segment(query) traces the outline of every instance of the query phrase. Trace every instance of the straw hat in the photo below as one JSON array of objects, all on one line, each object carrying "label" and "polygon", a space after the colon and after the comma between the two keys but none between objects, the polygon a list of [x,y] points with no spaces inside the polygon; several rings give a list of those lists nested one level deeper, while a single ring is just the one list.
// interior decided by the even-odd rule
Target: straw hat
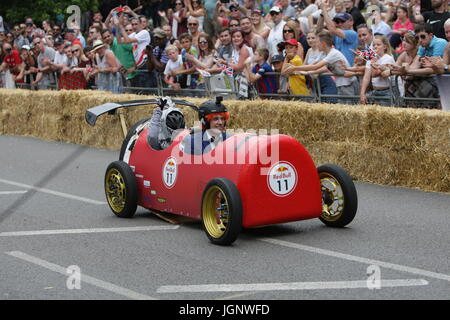
[{"label": "straw hat", "polygon": [[91,52],[96,52],[97,50],[106,46],[106,44],[104,44],[102,40],[95,40],[93,43],[93,47],[91,51],[89,52],[93,53]]}]

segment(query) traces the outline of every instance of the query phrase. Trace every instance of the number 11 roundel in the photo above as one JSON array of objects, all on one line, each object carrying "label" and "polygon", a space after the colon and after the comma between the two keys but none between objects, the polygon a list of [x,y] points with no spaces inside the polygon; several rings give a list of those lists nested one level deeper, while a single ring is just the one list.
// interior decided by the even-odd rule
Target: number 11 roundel
[{"label": "number 11 roundel", "polygon": [[292,193],[296,186],[298,181],[297,176],[297,172],[294,166],[288,162],[279,162],[272,166],[269,172],[267,179],[268,186],[271,192],[275,195],[281,197],[287,196]]},{"label": "number 11 roundel", "polygon": [[177,164],[175,158],[171,157],[169,158],[168,158],[164,164],[162,174],[163,181],[165,186],[169,189],[173,187],[176,181],[177,175]]}]

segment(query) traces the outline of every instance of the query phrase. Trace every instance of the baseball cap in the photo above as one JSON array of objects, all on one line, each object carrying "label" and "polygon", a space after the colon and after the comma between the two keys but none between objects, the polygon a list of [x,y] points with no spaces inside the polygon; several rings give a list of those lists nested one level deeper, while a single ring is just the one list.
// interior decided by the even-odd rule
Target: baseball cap
[{"label": "baseball cap", "polygon": [[283,55],[275,55],[271,58],[271,62],[273,63],[277,62],[281,62],[285,60],[284,59]]},{"label": "baseball cap", "polygon": [[160,29],[161,28],[157,28],[155,29],[154,29],[153,33],[154,37],[159,38],[161,39],[166,37],[167,35],[164,30]]},{"label": "baseball cap", "polygon": [[286,41],[283,43],[295,46],[298,46],[298,41],[295,39],[290,39]]},{"label": "baseball cap", "polygon": [[273,12],[280,13],[281,13],[281,9],[277,6],[273,6],[270,10],[269,13]]},{"label": "baseball cap", "polygon": [[258,9],[257,10],[256,8],[252,10],[252,14],[255,14],[262,15],[262,11]]},{"label": "baseball cap", "polygon": [[29,51],[30,49],[31,51],[31,47],[28,45],[23,45],[21,48]]},{"label": "baseball cap", "polygon": [[344,22],[349,20],[353,20],[353,18],[351,14],[344,12],[340,12],[342,13],[338,13],[334,16],[333,20],[337,20],[344,21]]}]

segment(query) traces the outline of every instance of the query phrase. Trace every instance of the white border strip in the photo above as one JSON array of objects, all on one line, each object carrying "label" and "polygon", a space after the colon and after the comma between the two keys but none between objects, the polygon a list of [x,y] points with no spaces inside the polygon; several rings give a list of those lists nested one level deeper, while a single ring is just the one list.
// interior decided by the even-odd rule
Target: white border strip
[{"label": "white border strip", "polygon": [[450,275],[443,274],[429,271],[422,269],[414,268],[386,262],[341,253],[323,249],[299,244],[270,238],[262,238],[258,240],[275,245],[277,245],[294,249],[306,251],[317,254],[325,255],[350,261],[372,265],[376,265],[382,267],[393,270],[410,273],[426,277],[433,278],[441,280],[450,281]]},{"label": "white border strip", "polygon": [[87,198],[73,195],[56,191],[51,190],[49,189],[36,187],[29,185],[3,179],[0,179],[0,183],[2,183],[15,186],[37,191],[61,197],[84,202],[97,205],[102,205],[106,204],[106,202],[94,200]]},{"label": "white border strip", "polygon": [[[145,295],[136,292],[101,280],[94,278],[84,274],[81,274],[81,283],[87,283],[89,284],[128,298],[132,299],[141,300],[155,300],[155,298]],[[46,261],[19,251],[14,251],[10,252],[5,252],[6,254],[11,256],[31,263],[42,267],[65,276],[68,276],[67,269],[63,267]]]},{"label": "white border strip", "polygon": [[19,194],[23,194],[29,191],[25,190],[23,191],[2,191],[1,190],[0,195],[4,195]]},{"label": "white border strip", "polygon": [[145,227],[133,227],[111,228],[102,228],[80,229],[71,229],[49,230],[27,231],[5,232],[0,232],[0,237],[28,236],[43,235],[73,234],[101,233],[118,232],[124,232],[147,231],[159,231],[179,229],[179,226],[147,226]]},{"label": "white border strip", "polygon": [[[304,282],[282,283],[270,283],[248,284],[221,284],[199,285],[167,286],[158,287],[157,293],[191,293],[214,292],[228,292],[263,291],[301,290],[312,290],[335,289],[357,289],[362,288],[369,289],[367,280],[361,280],[357,281],[346,281],[324,282]],[[423,279],[401,279],[397,280],[380,280],[380,288],[413,286],[421,286],[428,285],[427,281]]]}]

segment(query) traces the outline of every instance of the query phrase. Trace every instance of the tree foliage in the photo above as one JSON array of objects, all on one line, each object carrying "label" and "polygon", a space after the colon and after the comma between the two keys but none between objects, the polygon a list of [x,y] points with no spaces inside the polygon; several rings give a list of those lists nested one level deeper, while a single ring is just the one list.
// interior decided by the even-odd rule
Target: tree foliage
[{"label": "tree foliage", "polygon": [[88,10],[97,10],[99,7],[99,0],[23,0],[9,0],[0,2],[0,15],[2,15],[5,20],[11,24],[19,23],[24,21],[25,17],[31,17],[35,23],[40,23],[45,20],[57,21],[59,17],[62,20],[68,19],[69,15],[66,11],[69,6],[76,5],[80,7],[82,13]]}]

